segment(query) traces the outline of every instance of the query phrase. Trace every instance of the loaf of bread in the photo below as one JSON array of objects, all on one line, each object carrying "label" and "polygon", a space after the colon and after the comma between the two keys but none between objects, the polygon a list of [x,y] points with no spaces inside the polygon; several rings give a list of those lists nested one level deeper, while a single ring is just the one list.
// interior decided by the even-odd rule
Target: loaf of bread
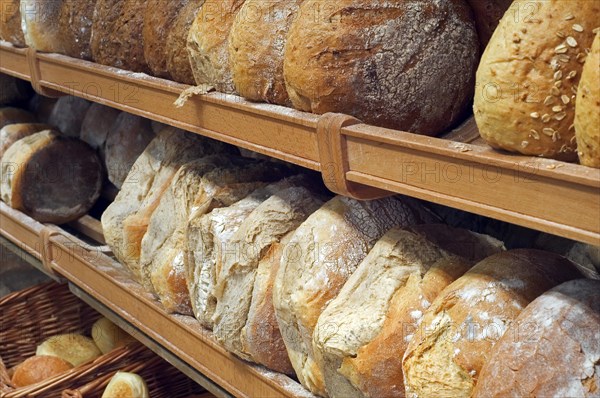
[{"label": "loaf of bread", "polygon": [[31,99],[28,104],[28,110],[36,115],[38,121],[42,123],[48,123],[50,116],[55,105],[57,101],[57,98],[52,98],[46,97],[36,94]]},{"label": "loaf of bread", "polygon": [[65,372],[74,367],[68,362],[55,356],[39,356],[37,355],[29,358],[15,368],[11,381],[17,388],[24,387],[38,383]]},{"label": "loaf of bread", "polygon": [[295,108],[320,114],[331,112],[345,113],[356,117],[367,123],[421,134],[434,135],[444,131],[459,121],[471,99],[479,45],[475,25],[469,7],[462,1],[429,0],[416,2],[400,0],[348,0],[332,2],[317,0],[304,0],[297,17],[290,28],[285,51],[284,72],[288,93]]},{"label": "loaf of bread", "polygon": [[101,352],[105,354],[116,348],[136,340],[131,336],[106,318],[102,317],[95,322],[92,326],[91,335],[94,342]]},{"label": "loaf of bread", "polygon": [[86,144],[76,139],[63,137],[52,131],[46,130],[21,139],[9,147],[2,158],[2,176],[0,191],[2,200],[10,206],[27,214],[39,221],[60,224],[75,220],[84,215],[91,209],[100,194],[103,181],[103,170],[101,161],[95,152]]},{"label": "loaf of bread", "polygon": [[89,60],[91,59],[90,42],[92,26],[96,3],[96,0],[63,0],[58,22],[62,49],[62,53],[71,57]]},{"label": "loaf of bread", "polygon": [[172,178],[183,164],[210,154],[222,152],[227,148],[224,144],[173,128],[169,127],[162,130],[152,141],[138,158],[113,203],[106,209],[101,218],[105,239],[119,261],[127,266],[138,280],[140,279],[139,264],[139,257],[141,249],[141,240],[145,233],[150,219],[164,192],[170,185]]},{"label": "loaf of bread", "polygon": [[105,145],[109,134],[114,132],[113,126],[121,112],[119,110],[96,103],[93,103],[87,111],[82,123],[80,134],[80,138],[87,143],[93,148],[97,150],[103,160],[105,160]]},{"label": "loaf of bread", "polygon": [[113,125],[110,129],[106,138],[104,154],[109,179],[116,187],[120,189],[137,159],[156,135],[152,130],[150,120],[124,112],[121,112],[118,116]]},{"label": "loaf of bread", "polygon": [[150,396],[148,388],[146,383],[142,377],[134,373],[124,372],[117,372],[111,379],[103,393],[101,398],[149,398]]},{"label": "loaf of bread", "polygon": [[235,17],[245,0],[206,0],[197,15],[190,29],[187,41],[187,47],[189,54],[193,73],[197,84],[208,84],[214,87],[218,91],[226,93],[235,93],[235,88],[233,82],[228,47],[228,39]]},{"label": "loaf of bread", "polygon": [[310,216],[295,232],[290,243],[297,255],[284,257],[274,285],[273,299],[279,326],[281,330],[290,359],[300,382],[312,392],[322,396],[326,395],[323,376],[314,360],[312,346],[313,330],[321,313],[330,301],[335,298],[347,280],[377,241],[392,227],[411,225],[429,221],[428,215],[419,204],[409,199],[396,197],[364,202],[342,197],[336,197]]},{"label": "loaf of bread", "polygon": [[247,99],[283,105],[291,105],[287,92],[283,73],[284,51],[289,27],[294,19],[303,0],[279,0],[266,2],[262,0],[246,0],[236,17],[232,27],[229,39],[229,53],[233,79],[237,92]]},{"label": "loaf of bread", "polygon": [[278,169],[268,162],[251,162],[238,158],[233,160],[223,156],[205,158],[183,166],[177,173],[152,216],[145,236],[142,241],[140,264],[142,283],[148,290],[155,292],[168,312],[193,315],[186,278],[186,270],[184,262],[185,242],[185,232],[192,209],[196,217],[219,207],[228,206],[247,196],[252,191],[270,181],[282,177],[281,168]]},{"label": "loaf of bread", "polygon": [[39,0],[20,0],[21,24],[25,40],[27,46],[42,52],[55,52],[62,53],[64,48],[60,32],[59,20],[64,0],[55,0],[51,1]]},{"label": "loaf of bread", "polygon": [[135,72],[150,72],[144,56],[143,37],[143,28],[144,16],[147,6],[147,0],[97,0],[92,27],[92,34],[90,43],[92,58],[95,62]]},{"label": "loaf of bread", "polygon": [[425,313],[419,329],[415,331],[403,358],[403,368],[407,395],[417,397],[443,396],[462,397],[471,397],[482,367],[489,359],[493,347],[524,308],[538,296],[556,285],[581,276],[572,263],[562,257],[552,253],[528,249],[518,249],[494,255],[480,262],[463,276],[445,288]]},{"label": "loaf of bread", "polygon": [[209,212],[203,211],[192,211],[187,226],[186,235],[187,249],[185,263],[187,274],[187,279],[194,315],[203,326],[209,329],[213,329],[213,317],[217,303],[215,287],[217,275],[222,267],[225,256],[229,254],[230,240],[246,218],[262,203],[277,192],[295,185],[302,184],[303,177],[292,177],[257,189],[245,198],[227,207],[216,208]]},{"label": "loaf of bread", "polygon": [[600,29],[598,29],[594,40],[591,51],[587,57],[582,73],[581,79],[578,90],[575,113],[575,130],[579,159],[581,164],[592,167],[600,168],[600,86],[598,83],[600,80]]},{"label": "loaf of bread", "polygon": [[191,85],[195,84],[194,75],[192,71],[190,60],[187,48],[187,40],[190,29],[200,9],[205,0],[186,0],[184,5],[176,17],[168,37],[165,49],[167,57],[167,70],[173,80],[182,83]]},{"label": "loaf of bread", "polygon": [[24,123],[35,123],[36,119],[35,115],[27,111],[18,108],[10,107],[4,107],[0,109],[0,128],[4,127],[11,124]]},{"label": "loaf of bread", "polygon": [[32,97],[33,93],[31,85],[27,82],[4,74],[0,74],[0,86],[2,89],[0,92],[0,106],[4,106],[24,104]]},{"label": "loaf of bread", "polygon": [[19,140],[23,138],[44,130],[50,130],[51,128],[49,125],[36,123],[20,123],[16,124],[10,124],[0,129],[0,160],[9,147]]},{"label": "loaf of bread", "polygon": [[99,349],[91,338],[78,334],[63,334],[50,337],[37,347],[36,351],[36,355],[41,356],[52,356],[60,358],[75,366],[94,360],[102,354]]},{"label": "loaf of bread", "polygon": [[[482,51],[484,50],[503,16],[512,4],[513,0],[467,0],[473,10]],[[514,11],[515,18],[520,18],[516,7]],[[527,10],[522,10],[519,12],[527,12]]]},{"label": "loaf of bread", "polygon": [[21,23],[20,0],[0,0],[0,39],[9,42],[18,47],[22,47],[26,46]]},{"label": "loaf of bread", "polygon": [[56,127],[61,133],[67,136],[79,138],[83,121],[88,110],[91,105],[90,101],[74,96],[64,96],[59,98],[52,110],[48,123],[49,124]]},{"label": "loaf of bread", "polygon": [[323,373],[328,394],[333,397],[404,397],[404,387],[402,369],[402,358],[412,334],[417,330],[422,315],[443,289],[467,271],[474,263],[502,250],[502,244],[495,239],[442,225],[425,225],[403,230],[393,229],[381,238],[351,276],[336,298],[331,301],[320,316],[314,331],[313,346],[316,361]]},{"label": "loaf of bread", "polygon": [[490,357],[482,369],[473,397],[497,398],[510,396],[521,397],[597,397],[599,393],[600,375],[598,368],[598,360],[600,351],[600,281],[580,279],[567,282],[541,295],[525,308],[494,347]]},{"label": "loaf of bread", "polygon": [[323,204],[322,200],[303,187],[293,187],[277,193],[258,206],[243,222],[231,238],[228,245],[230,253],[225,257],[217,274],[215,290],[217,303],[213,320],[215,337],[231,352],[247,360],[254,360],[244,349],[242,342],[242,332],[248,320],[250,306],[253,300],[255,281],[260,260],[273,244],[278,243],[284,236],[293,231]]},{"label": "loaf of bread", "polygon": [[186,0],[171,0],[167,2],[160,0],[147,0],[147,5],[144,11],[143,30],[143,42],[145,59],[153,75],[159,77],[170,79],[170,75],[167,69],[167,53],[165,50],[168,42],[168,38],[176,18],[183,5],[188,1]]},{"label": "loaf of bread", "polygon": [[591,46],[594,39],[593,30],[599,25],[597,16],[600,11],[600,4],[594,1],[565,1],[555,0],[543,1],[515,0],[512,8],[519,11],[521,17],[515,18],[513,11],[506,13],[483,55],[477,74],[477,89],[474,105],[475,118],[481,135],[492,147],[518,153],[572,161],[577,158],[574,122],[576,93],[587,51]]}]

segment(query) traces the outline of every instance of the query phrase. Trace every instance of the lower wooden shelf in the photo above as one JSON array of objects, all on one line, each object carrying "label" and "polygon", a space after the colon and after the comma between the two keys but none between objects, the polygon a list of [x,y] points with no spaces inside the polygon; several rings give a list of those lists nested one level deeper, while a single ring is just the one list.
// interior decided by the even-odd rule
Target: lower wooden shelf
[{"label": "lower wooden shelf", "polygon": [[314,397],[297,382],[286,376],[246,362],[229,353],[216,342],[211,332],[205,329],[192,317],[167,314],[156,299],[130,278],[128,271],[108,254],[105,246],[93,244],[85,229],[71,233],[57,227],[48,240],[48,246],[44,252],[38,243],[42,238],[37,233],[43,225],[0,202],[0,234],[49,265],[52,271],[69,281],[72,291],[99,311],[117,323],[151,349],[171,363],[215,395],[222,397],[230,396],[243,397]]}]

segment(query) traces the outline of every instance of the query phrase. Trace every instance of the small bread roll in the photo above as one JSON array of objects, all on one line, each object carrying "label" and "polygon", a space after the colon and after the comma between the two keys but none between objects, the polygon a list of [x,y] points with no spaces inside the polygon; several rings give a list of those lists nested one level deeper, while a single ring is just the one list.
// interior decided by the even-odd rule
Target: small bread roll
[{"label": "small bread roll", "polygon": [[102,353],[105,354],[120,346],[124,345],[135,340],[128,334],[108,319],[103,317],[96,321],[92,327],[91,335],[95,343]]},{"label": "small bread roll", "polygon": [[38,356],[40,355],[29,358],[15,368],[12,378],[12,383],[17,387],[22,387],[32,385],[67,371],[73,367],[70,363],[56,356]]},{"label": "small bread roll", "polygon": [[113,377],[107,386],[101,398],[149,398],[148,388],[142,377],[134,373],[122,372],[117,372]]},{"label": "small bread roll", "polygon": [[590,53],[583,68],[582,74],[577,96],[575,112],[575,131],[578,149],[578,155],[581,164],[592,167],[600,168],[600,56],[600,28],[596,34]]},{"label": "small bread roll", "polygon": [[76,366],[93,360],[100,356],[101,352],[92,339],[83,335],[75,334],[64,334],[51,337],[38,346],[36,351],[36,355],[46,355],[58,357]]}]

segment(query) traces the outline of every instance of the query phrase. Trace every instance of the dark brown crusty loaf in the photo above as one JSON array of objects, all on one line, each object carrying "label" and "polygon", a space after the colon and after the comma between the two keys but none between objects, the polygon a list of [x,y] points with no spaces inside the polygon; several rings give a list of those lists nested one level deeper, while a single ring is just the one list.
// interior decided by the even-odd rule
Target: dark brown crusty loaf
[{"label": "dark brown crusty loaf", "polygon": [[98,151],[102,159],[105,160],[105,146],[107,138],[113,129],[113,127],[121,111],[97,103],[93,103],[86,113],[81,126],[80,138],[85,142]]},{"label": "dark brown crusty loaf", "polygon": [[88,145],[77,139],[63,137],[54,132],[46,130],[21,139],[8,148],[2,159],[2,178],[0,188],[2,200],[10,206],[27,214],[39,221],[59,224],[75,220],[88,212],[99,196],[103,181],[103,169],[99,157]]},{"label": "dark brown crusty loaf", "polygon": [[20,0],[0,0],[0,39],[11,43],[16,46],[21,47],[25,47],[25,40],[21,24]]},{"label": "dark brown crusty loaf", "polygon": [[[477,90],[474,102],[474,115],[482,137],[494,148],[530,155],[573,161],[577,159],[574,121],[576,96],[584,62],[594,39],[594,29],[599,25],[600,3],[596,1],[528,0],[515,0],[511,11],[505,14],[483,55],[477,73]],[[516,18],[513,10],[518,11],[520,16]]]},{"label": "dark brown crusty loaf", "polygon": [[48,124],[56,127],[63,135],[79,138],[83,121],[88,110],[91,105],[90,101],[74,96],[62,96],[55,104],[49,118]]},{"label": "dark brown crusty loaf", "polygon": [[465,274],[444,289],[426,312],[408,347],[403,360],[403,370],[407,395],[417,397],[447,396],[452,397],[471,397],[482,367],[487,362],[494,346],[525,306],[547,290],[564,282],[582,277],[573,264],[566,259],[553,253],[528,249],[519,249],[493,255],[478,263]]},{"label": "dark brown crusty loaf", "polygon": [[175,20],[186,0],[171,0],[167,1],[161,0],[147,0],[147,5],[144,12],[143,29],[143,44],[145,60],[154,76],[166,78],[170,78],[167,68],[167,53],[165,50],[168,42],[168,38]]},{"label": "dark brown crusty loaf", "polygon": [[19,123],[17,124],[10,124],[0,129],[0,159],[1,159],[6,150],[17,141],[25,137],[41,131],[51,129],[51,126],[45,124],[35,123]]},{"label": "dark brown crusty loaf", "polygon": [[18,123],[35,123],[36,119],[35,115],[27,111],[18,108],[10,107],[4,107],[0,109],[0,129],[8,125]]},{"label": "dark brown crusty loaf", "polygon": [[96,0],[64,0],[60,11],[58,23],[59,25],[59,33],[61,41],[62,52],[66,55],[73,57],[87,60],[91,59],[90,40],[92,29],[92,25],[96,2]]},{"label": "dark brown crusty loaf", "polygon": [[513,0],[467,0],[473,10],[475,18],[482,51],[484,50],[503,16],[512,4]]},{"label": "dark brown crusty loaf", "polygon": [[91,42],[90,42],[92,57],[95,62],[135,72],[150,72],[144,56],[143,39],[143,30],[144,14],[148,3],[144,0],[97,0],[93,22]]},{"label": "dark brown crusty loaf", "polygon": [[167,69],[173,80],[177,82],[191,85],[195,84],[194,77],[187,48],[187,40],[190,29],[200,9],[205,0],[187,0],[186,4],[182,7],[174,22],[166,43],[167,65]]},{"label": "dark brown crusty loaf", "polygon": [[32,86],[27,82],[23,80],[17,79],[11,76],[3,74],[0,74],[0,87],[3,87],[0,91],[0,106],[22,104],[31,98],[33,94]]},{"label": "dark brown crusty loaf", "polygon": [[600,281],[585,279],[580,279],[564,283],[543,294],[526,307],[500,340],[495,346],[489,359],[482,369],[473,397],[478,398],[523,397],[598,397],[600,393],[600,370],[598,364],[600,353]]},{"label": "dark brown crusty loaf", "polygon": [[297,109],[316,113],[337,112],[352,115],[370,124],[434,136],[455,124],[463,115],[472,95],[479,45],[474,21],[470,9],[463,0],[433,0],[415,1],[393,0],[343,0],[332,2],[317,0],[307,0],[302,3],[298,16],[290,29],[285,52],[284,73],[289,96]]},{"label": "dark brown crusty loaf", "polygon": [[263,0],[246,0],[235,19],[229,38],[229,53],[233,79],[237,92],[247,99],[283,105],[291,105],[285,85],[283,70],[285,44],[290,25],[297,14],[299,7],[303,0],[279,0],[267,2]]}]

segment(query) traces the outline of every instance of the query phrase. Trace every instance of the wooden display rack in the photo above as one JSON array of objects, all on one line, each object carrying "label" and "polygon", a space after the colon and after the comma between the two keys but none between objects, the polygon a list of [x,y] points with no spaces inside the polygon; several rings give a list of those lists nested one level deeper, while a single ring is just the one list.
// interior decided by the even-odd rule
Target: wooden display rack
[{"label": "wooden display rack", "polygon": [[73,224],[74,234],[70,233],[60,227],[44,225],[0,202],[0,233],[40,260],[39,269],[56,279],[69,281],[73,292],[101,313],[113,321],[155,352],[218,397],[284,397],[315,398],[295,381],[284,375],[269,371],[262,367],[241,360],[221,347],[212,336],[211,332],[205,329],[192,317],[167,314],[157,300],[131,279],[130,274],[115,260],[109,255],[108,248],[93,238],[101,234],[98,221],[87,217],[86,222]]},{"label": "wooden display rack", "polygon": [[188,86],[138,73],[133,73],[55,54],[43,54],[27,49],[18,49],[3,41],[0,45],[0,72],[31,81],[36,91],[51,96],[63,93],[77,96],[322,172],[326,183],[333,192],[364,199],[400,193],[591,244],[600,245],[600,170],[552,160],[501,153],[493,150],[481,141],[473,119],[440,138],[426,137],[404,132],[370,126],[346,115],[330,114],[320,116],[273,105],[252,103],[239,97],[217,93],[193,97],[181,108],[176,108],[173,103]]}]

